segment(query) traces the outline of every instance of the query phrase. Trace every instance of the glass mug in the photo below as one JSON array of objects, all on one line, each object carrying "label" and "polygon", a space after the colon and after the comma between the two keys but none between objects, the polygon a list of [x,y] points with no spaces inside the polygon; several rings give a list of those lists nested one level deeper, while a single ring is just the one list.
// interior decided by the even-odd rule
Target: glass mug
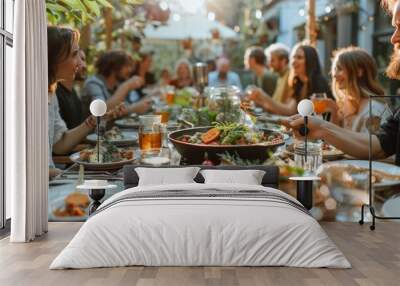
[{"label": "glass mug", "polygon": [[161,116],[161,123],[165,124],[168,123],[170,117],[170,113],[167,107],[165,106],[156,106],[155,109],[155,114]]},{"label": "glass mug", "polygon": [[165,89],[165,100],[168,106],[169,105],[173,105],[175,101],[175,88],[172,86],[166,86]]},{"label": "glass mug", "polygon": [[140,151],[145,152],[159,151],[162,145],[162,134],[163,128],[161,122],[161,115],[143,115],[138,117],[140,122],[139,129],[139,145]]}]

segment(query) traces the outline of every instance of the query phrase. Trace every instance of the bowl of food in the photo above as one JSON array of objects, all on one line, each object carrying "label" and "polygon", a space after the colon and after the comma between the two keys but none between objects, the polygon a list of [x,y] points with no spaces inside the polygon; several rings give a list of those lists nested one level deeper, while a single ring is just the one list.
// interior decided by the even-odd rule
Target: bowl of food
[{"label": "bowl of food", "polygon": [[275,151],[277,147],[285,143],[283,135],[281,133],[270,131],[256,131],[251,129],[245,125],[236,123],[223,124],[219,123],[214,126],[190,128],[176,131],[169,134],[169,139],[174,145],[177,150],[188,164],[201,164],[204,160],[206,152],[209,160],[216,164],[220,163],[220,155],[227,153],[236,155],[243,159],[264,161],[269,157],[269,153]]},{"label": "bowl of food", "polygon": [[70,156],[70,159],[74,162],[85,166],[86,169],[95,170],[115,170],[120,168],[124,165],[131,162],[135,161],[133,149],[129,148],[121,148],[117,147],[113,144],[107,141],[102,141],[100,144],[100,148],[99,157],[97,154],[97,146],[90,148],[85,149],[79,152],[75,153]]},{"label": "bowl of food", "polygon": [[[322,156],[324,161],[335,161],[343,158],[345,154],[344,153],[344,152],[338,149],[333,146],[323,142],[322,145]],[[294,143],[286,145],[286,149],[285,152],[288,156],[293,157],[294,157]]]},{"label": "bowl of food", "polygon": [[55,201],[51,212],[49,212],[49,221],[83,221],[87,218],[88,212],[88,207],[90,203],[90,200],[87,194],[80,192],[74,192],[69,194],[64,198],[60,198]]}]

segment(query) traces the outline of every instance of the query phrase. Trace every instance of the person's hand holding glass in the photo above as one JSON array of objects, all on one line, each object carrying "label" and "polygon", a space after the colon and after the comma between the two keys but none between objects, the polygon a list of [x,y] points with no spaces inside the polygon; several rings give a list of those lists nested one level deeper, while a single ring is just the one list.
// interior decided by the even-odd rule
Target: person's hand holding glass
[{"label": "person's hand holding glass", "polygon": [[246,89],[242,98],[241,103],[241,108],[245,111],[253,110],[255,107],[255,102],[253,99],[253,98],[258,97],[257,87],[254,85],[249,85]]},{"label": "person's hand holding glass", "polygon": [[246,98],[251,102],[264,109],[264,110],[268,110],[269,102],[273,99],[260,88],[253,85],[251,85],[246,88]]},{"label": "person's hand holding glass", "polygon": [[315,93],[311,95],[311,99],[314,105],[314,110],[315,114],[321,118],[325,119],[325,114],[330,113],[335,113],[336,115],[337,110],[337,106],[335,101],[327,97],[326,93]]}]

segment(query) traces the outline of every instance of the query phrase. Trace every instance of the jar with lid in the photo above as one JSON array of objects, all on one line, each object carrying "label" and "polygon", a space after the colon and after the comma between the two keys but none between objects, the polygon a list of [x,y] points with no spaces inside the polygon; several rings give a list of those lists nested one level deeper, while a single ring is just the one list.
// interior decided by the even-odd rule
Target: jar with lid
[{"label": "jar with lid", "polygon": [[218,122],[239,122],[242,115],[240,107],[240,101],[241,103],[240,94],[240,89],[234,86],[222,86],[220,87],[212,87],[207,90],[207,106],[210,112],[214,112],[217,113],[216,120]]},{"label": "jar with lid", "polygon": [[295,139],[294,146],[294,158],[296,166],[297,167],[304,169],[305,173],[309,175],[315,174],[316,171],[322,163],[322,141],[318,140],[312,141],[307,141],[307,149],[304,140]]}]

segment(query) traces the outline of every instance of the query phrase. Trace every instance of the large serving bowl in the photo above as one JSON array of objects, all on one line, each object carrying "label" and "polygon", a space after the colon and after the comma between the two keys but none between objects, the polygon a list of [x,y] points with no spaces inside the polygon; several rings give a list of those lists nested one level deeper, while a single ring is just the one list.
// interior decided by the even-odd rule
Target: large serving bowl
[{"label": "large serving bowl", "polygon": [[[195,144],[184,142],[177,139],[184,135],[193,135],[197,132],[207,132],[211,127],[198,127],[194,128],[183,129],[169,133],[169,139],[174,145],[177,150],[188,164],[201,164],[204,160],[206,151],[209,159],[215,164],[221,163],[220,157],[217,155],[227,153],[233,155],[237,154],[241,159],[265,161],[268,157],[270,152],[274,152],[278,146],[283,145],[284,141],[276,144],[266,145],[257,144],[249,145],[217,145]],[[268,134],[275,134],[278,132],[268,131],[263,131]]]}]

